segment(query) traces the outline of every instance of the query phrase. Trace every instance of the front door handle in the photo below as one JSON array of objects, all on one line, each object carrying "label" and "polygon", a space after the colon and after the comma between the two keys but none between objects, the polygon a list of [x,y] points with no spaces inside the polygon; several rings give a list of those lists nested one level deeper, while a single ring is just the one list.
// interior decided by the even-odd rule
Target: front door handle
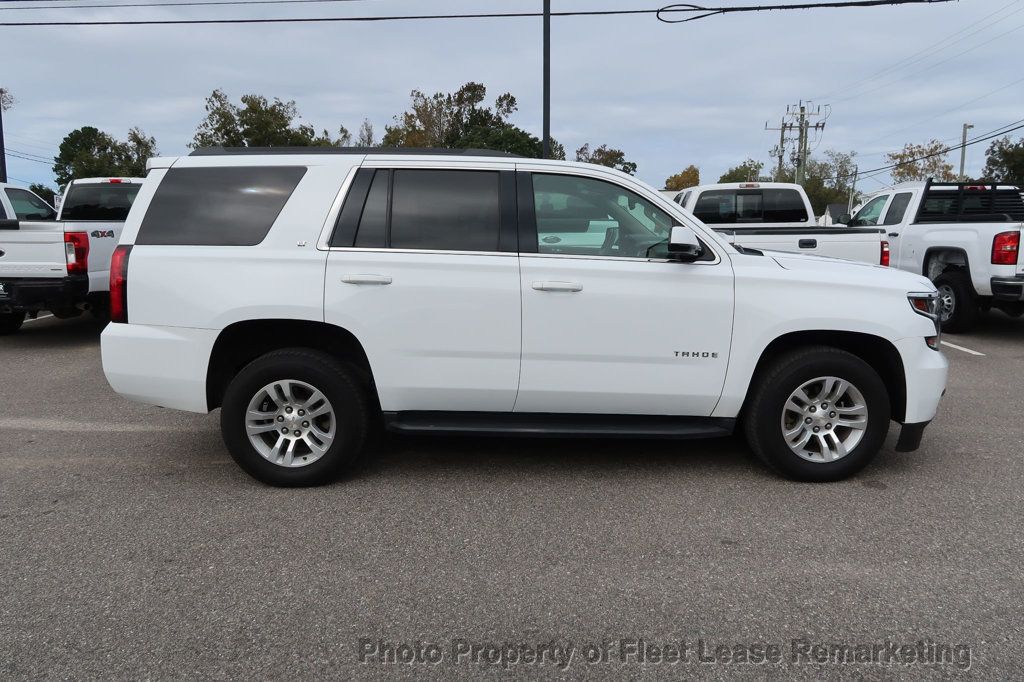
[{"label": "front door handle", "polygon": [[582,285],[576,282],[556,281],[537,281],[532,283],[532,288],[539,291],[560,292],[578,292],[582,290]]},{"label": "front door handle", "polygon": [[798,243],[799,248],[804,248],[808,249],[817,247],[817,239],[800,239]]},{"label": "front door handle", "polygon": [[392,276],[373,274],[346,274],[341,277],[341,282],[349,284],[354,284],[387,285],[392,283]]},{"label": "front door handle", "polygon": [[890,237],[898,237],[900,233],[896,232],[889,232],[888,235]]}]

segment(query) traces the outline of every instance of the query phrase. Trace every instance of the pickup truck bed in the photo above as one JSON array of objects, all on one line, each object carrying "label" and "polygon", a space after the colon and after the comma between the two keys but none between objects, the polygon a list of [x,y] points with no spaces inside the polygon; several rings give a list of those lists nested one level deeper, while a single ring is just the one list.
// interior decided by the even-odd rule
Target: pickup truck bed
[{"label": "pickup truck bed", "polygon": [[737,245],[757,249],[809,254],[877,264],[888,265],[889,252],[883,229],[878,227],[819,226],[814,219],[813,209],[803,188],[798,184],[769,182],[743,182],[699,186],[680,191],[672,200]]}]

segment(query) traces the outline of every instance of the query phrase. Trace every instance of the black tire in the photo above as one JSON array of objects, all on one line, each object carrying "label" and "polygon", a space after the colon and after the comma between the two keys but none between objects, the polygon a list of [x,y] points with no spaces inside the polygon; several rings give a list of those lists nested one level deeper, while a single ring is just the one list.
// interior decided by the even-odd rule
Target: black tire
[{"label": "black tire", "polygon": [[980,307],[972,285],[968,273],[962,270],[947,270],[938,276],[934,281],[935,286],[940,289],[940,306],[943,302],[943,296],[947,294],[951,297],[952,311],[948,313],[944,312],[940,320],[943,332],[953,333],[966,332],[975,326],[980,315]]},{"label": "black tire", "polygon": [[0,313],[0,335],[8,335],[13,334],[19,330],[24,322],[25,316],[25,312],[13,312],[11,313]]},{"label": "black tire", "polygon": [[[352,371],[329,354],[309,349],[291,348],[267,353],[248,364],[231,380],[223,397],[221,416],[222,437],[233,459],[250,475],[267,484],[285,487],[318,485],[334,480],[357,464],[364,449],[370,420],[368,395]],[[263,457],[250,441],[246,428],[246,415],[250,401],[264,387],[273,382],[286,379],[305,382],[323,393],[330,402],[336,419],[336,432],[334,440],[320,458],[308,465],[290,468],[276,464]]]},{"label": "black tire", "polygon": [[[789,352],[772,361],[770,365],[758,374],[743,419],[746,437],[752,449],[765,464],[780,473],[795,480],[820,482],[841,480],[859,471],[875,457],[887,435],[891,416],[889,395],[883,382],[871,366],[851,353],[830,347],[821,346],[804,348]],[[860,392],[866,402],[868,422],[860,441],[844,456],[831,462],[809,461],[796,454],[787,444],[782,431],[783,408],[792,393],[805,383],[827,375],[850,381]]]}]

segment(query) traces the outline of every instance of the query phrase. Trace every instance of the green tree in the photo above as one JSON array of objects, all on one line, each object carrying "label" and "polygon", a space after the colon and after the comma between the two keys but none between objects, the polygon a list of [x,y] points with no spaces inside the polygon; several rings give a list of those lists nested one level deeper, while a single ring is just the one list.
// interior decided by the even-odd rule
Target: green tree
[{"label": "green tree", "polygon": [[[518,108],[517,100],[511,93],[504,93],[495,99],[493,105],[485,105],[486,87],[481,83],[468,82],[452,93],[439,92],[429,95],[417,90],[412,90],[410,108],[395,117],[393,125],[386,126],[381,146],[400,147],[474,148],[503,151],[533,158],[541,157],[542,141],[511,122],[510,117]],[[564,158],[564,147],[552,140],[553,158]]]},{"label": "green tree", "polygon": [[955,179],[952,165],[946,159],[948,148],[940,141],[934,139],[924,144],[907,143],[900,151],[885,154],[889,164],[900,164],[889,173],[895,183],[932,178],[937,181],[951,181]]},{"label": "green tree", "polygon": [[29,190],[31,191],[41,198],[48,202],[51,206],[55,205],[56,194],[55,190],[40,183],[34,183],[29,186]]},{"label": "green tree", "polygon": [[361,125],[355,142],[355,146],[360,147],[373,147],[377,146],[375,139],[374,129],[372,123],[367,119],[365,119]]},{"label": "green tree", "polygon": [[830,149],[824,152],[824,159],[809,158],[807,164],[805,181],[803,186],[816,216],[824,214],[828,204],[848,202],[852,187],[856,152],[845,153]]},{"label": "green tree", "polygon": [[696,166],[691,164],[682,171],[666,179],[665,184],[665,189],[676,191],[696,186],[700,184],[700,175],[699,170]]},{"label": "green tree", "polygon": [[295,102],[291,100],[286,102],[274,97],[272,102],[262,95],[248,94],[240,98],[241,106],[234,104],[223,90],[216,89],[207,97],[205,105],[206,117],[200,122],[190,146],[195,149],[212,146],[238,147],[313,146],[348,146],[351,141],[351,133],[343,126],[339,127],[337,137],[333,137],[325,128],[319,135],[312,125],[298,123],[300,116]]},{"label": "green tree", "polygon": [[984,170],[984,179],[992,181],[1013,184],[1024,188],[1024,138],[1013,143],[1008,136],[993,141],[986,152],[986,164]]},{"label": "green tree", "polygon": [[589,142],[576,150],[576,161],[601,165],[619,170],[630,175],[635,174],[638,168],[637,164],[626,160],[623,150],[611,148],[603,144],[591,151]]},{"label": "green tree", "polygon": [[749,158],[740,164],[727,170],[719,179],[719,183],[738,182],[743,182],[757,180],[760,176],[761,171],[764,167],[764,163]]},{"label": "green tree", "polygon": [[147,137],[140,128],[132,128],[129,132],[127,141],[122,142],[92,126],[86,126],[70,132],[61,142],[52,170],[59,186],[63,186],[74,179],[83,177],[114,176],[145,177],[147,159],[157,154],[155,138]]}]

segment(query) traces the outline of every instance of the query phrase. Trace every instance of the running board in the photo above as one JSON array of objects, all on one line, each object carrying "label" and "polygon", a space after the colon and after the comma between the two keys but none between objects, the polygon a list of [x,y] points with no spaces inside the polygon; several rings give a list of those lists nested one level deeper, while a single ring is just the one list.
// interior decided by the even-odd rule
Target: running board
[{"label": "running board", "polygon": [[724,437],[732,434],[736,420],[727,418],[629,415],[478,412],[401,411],[383,413],[387,430],[400,433],[445,435],[452,434],[538,437],[634,438],[661,438],[678,439]]}]

